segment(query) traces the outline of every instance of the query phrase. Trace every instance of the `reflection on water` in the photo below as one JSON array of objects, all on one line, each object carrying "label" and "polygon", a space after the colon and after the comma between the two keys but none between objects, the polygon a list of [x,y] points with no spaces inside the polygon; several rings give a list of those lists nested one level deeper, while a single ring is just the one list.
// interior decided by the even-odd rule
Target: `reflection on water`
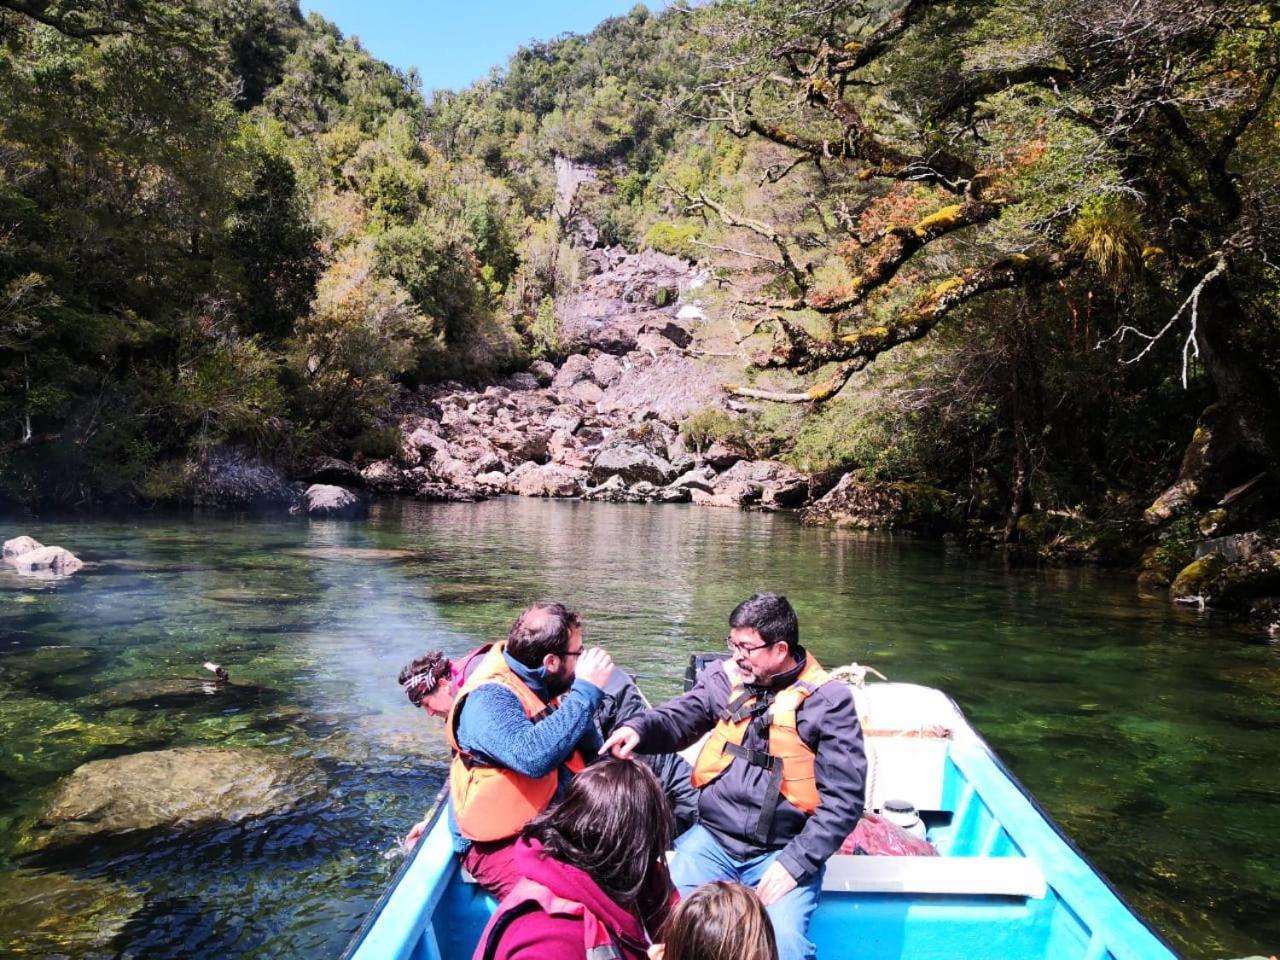
[{"label": "reflection on water", "polygon": [[[53,585],[0,577],[0,898],[30,901],[28,910],[0,915],[0,952],[129,957],[336,956],[395,867],[381,856],[430,803],[446,770],[439,728],[407,705],[394,681],[400,665],[434,645],[456,654],[500,634],[525,602],[540,597],[562,597],[584,612],[588,642],[605,644],[658,700],[678,692],[688,652],[718,648],[731,606],[758,588],[785,591],[799,609],[805,640],[825,663],[869,662],[892,678],[944,687],[1081,847],[1179,948],[1198,958],[1272,951],[1280,940],[1280,787],[1273,778],[1280,752],[1280,651],[1212,620],[1137,599],[1127,578],[1078,570],[1008,571],[992,560],[937,543],[800,528],[792,518],[714,510],[505,499],[477,505],[382,504],[366,523],[150,518],[33,525],[3,531],[66,544],[93,564],[70,581]],[[250,821],[73,849],[36,860],[18,854],[54,784],[82,763],[139,751],[190,745],[258,748],[314,761],[326,780],[321,798]],[[236,688],[213,696],[200,693],[206,659],[229,668]]]}]

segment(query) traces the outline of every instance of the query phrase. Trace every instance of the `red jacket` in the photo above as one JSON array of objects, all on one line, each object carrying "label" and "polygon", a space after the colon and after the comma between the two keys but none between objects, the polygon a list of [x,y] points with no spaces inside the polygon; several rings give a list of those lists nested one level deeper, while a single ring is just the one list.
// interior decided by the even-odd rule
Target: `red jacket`
[{"label": "red jacket", "polygon": [[[612,945],[619,960],[646,960],[650,938],[641,919],[615,902],[601,890],[586,872],[545,855],[538,841],[519,840],[515,853],[516,866],[523,876],[547,889],[555,897],[578,903],[594,917],[603,935]],[[583,960],[586,955],[585,941],[592,934],[582,916],[574,916],[568,911],[547,913],[540,906],[526,907],[502,927],[493,953],[489,955],[495,960]],[[527,902],[518,888],[500,904],[475,951],[472,960],[485,960],[490,931],[521,902]],[[657,930],[670,907],[669,882],[663,872],[661,879],[668,890],[653,898],[659,905],[648,920],[650,929]]]}]

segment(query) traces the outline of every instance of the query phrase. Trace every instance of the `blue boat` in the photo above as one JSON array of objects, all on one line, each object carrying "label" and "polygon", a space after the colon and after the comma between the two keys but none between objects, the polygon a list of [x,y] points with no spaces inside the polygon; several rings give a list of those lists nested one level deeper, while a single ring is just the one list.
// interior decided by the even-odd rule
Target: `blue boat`
[{"label": "blue boat", "polygon": [[[877,810],[886,799],[905,798],[915,805],[939,857],[835,856],[828,862],[823,895],[809,931],[822,960],[1122,960],[1171,960],[1177,954],[1132,908],[1066,837],[967,722],[954,702],[939,690],[909,684],[857,682],[854,692],[868,740],[868,807]],[[348,960],[468,960],[496,903],[458,868],[442,803],[438,800],[432,825],[347,948]]]}]

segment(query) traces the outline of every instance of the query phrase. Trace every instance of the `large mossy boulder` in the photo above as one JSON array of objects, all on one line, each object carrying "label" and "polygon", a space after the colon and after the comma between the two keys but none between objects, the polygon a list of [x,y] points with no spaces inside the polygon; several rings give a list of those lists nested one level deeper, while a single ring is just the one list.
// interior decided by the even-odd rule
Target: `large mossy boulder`
[{"label": "large mossy boulder", "polygon": [[1210,554],[1193,561],[1181,569],[1170,588],[1170,593],[1174,600],[1180,602],[1205,602],[1205,592],[1207,584],[1227,565],[1227,561],[1220,554]]},{"label": "large mossy boulder", "polygon": [[1198,557],[1181,570],[1170,588],[1170,595],[1176,602],[1191,603],[1245,614],[1265,616],[1280,608],[1280,545],[1256,533],[1218,538],[1201,544]]},{"label": "large mossy boulder", "polygon": [[26,869],[0,872],[0,903],[4,904],[5,918],[0,927],[0,955],[8,957],[50,957],[114,955],[114,951],[103,953],[128,922],[145,905],[143,896],[129,887],[99,879],[81,879],[61,873],[49,873]]},{"label": "large mossy boulder", "polygon": [[252,455],[232,449],[219,449],[209,453],[205,460],[192,468],[188,478],[192,501],[195,506],[214,509],[253,510],[287,509],[295,501],[295,494],[283,474],[272,466]]},{"label": "large mossy boulder", "polygon": [[220,822],[232,822],[285,810],[318,793],[324,784],[317,768],[310,762],[281,754],[244,748],[188,747],[139,753],[84,764],[63,780],[37,822],[36,832],[23,843],[28,849],[42,850],[162,828],[185,828]]},{"label": "large mossy boulder", "polygon": [[945,532],[959,528],[961,517],[957,498],[945,490],[925,484],[898,482],[866,481],[851,473],[845,475],[833,489],[802,512],[802,522],[808,525],[847,527],[861,529],[900,529],[933,533]]}]

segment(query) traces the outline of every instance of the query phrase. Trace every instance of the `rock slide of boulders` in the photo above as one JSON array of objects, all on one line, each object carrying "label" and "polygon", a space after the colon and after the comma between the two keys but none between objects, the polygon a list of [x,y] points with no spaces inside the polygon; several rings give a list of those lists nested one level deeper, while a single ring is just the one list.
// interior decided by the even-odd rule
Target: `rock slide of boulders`
[{"label": "rock slide of boulders", "polygon": [[183,747],[139,753],[84,764],[64,779],[38,820],[36,832],[24,843],[28,850],[43,851],[97,839],[113,838],[160,829],[190,828],[215,823],[228,823],[285,810],[318,794],[324,786],[318,770],[310,761],[262,750],[218,747]]}]

